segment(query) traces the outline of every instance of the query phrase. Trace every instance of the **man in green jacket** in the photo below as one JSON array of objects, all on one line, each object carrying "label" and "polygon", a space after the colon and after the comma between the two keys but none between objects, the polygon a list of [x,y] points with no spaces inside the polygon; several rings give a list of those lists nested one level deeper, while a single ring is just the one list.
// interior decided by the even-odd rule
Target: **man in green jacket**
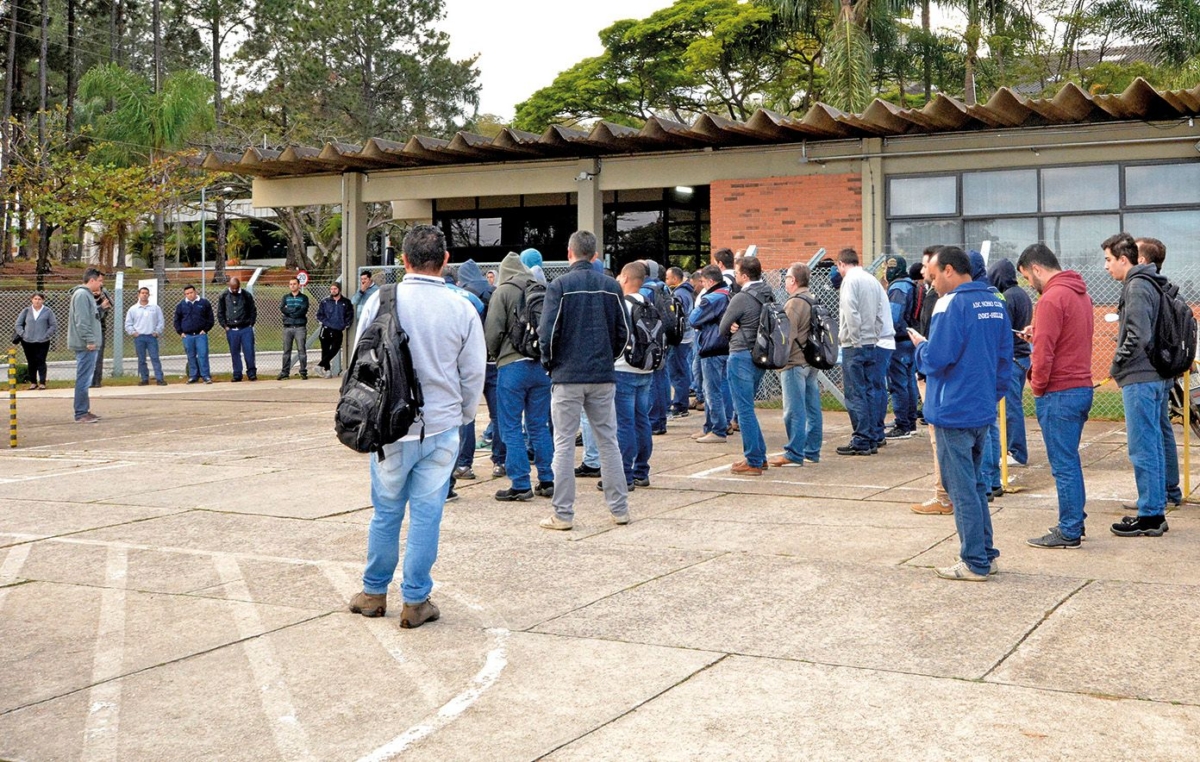
[{"label": "man in green jacket", "polygon": [[74,288],[71,292],[68,321],[68,348],[76,354],[76,381],[74,399],[74,420],[79,423],[96,423],[100,418],[90,412],[89,390],[97,361],[102,327],[97,299],[103,288],[104,276],[98,269],[90,268],[84,272],[83,284]]}]

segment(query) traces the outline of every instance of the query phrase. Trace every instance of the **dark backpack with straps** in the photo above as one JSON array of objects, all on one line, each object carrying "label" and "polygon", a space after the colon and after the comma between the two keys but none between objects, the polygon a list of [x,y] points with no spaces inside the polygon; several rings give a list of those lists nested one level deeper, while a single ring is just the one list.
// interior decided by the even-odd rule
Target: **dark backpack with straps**
[{"label": "dark backpack with straps", "polygon": [[676,346],[681,344],[687,328],[687,315],[682,300],[664,285],[651,286],[654,297],[654,305],[664,323],[665,340],[668,346]]},{"label": "dark backpack with straps", "polygon": [[540,339],[538,333],[543,310],[546,291],[546,285],[535,279],[531,279],[523,289],[515,283],[508,281],[503,285],[510,285],[520,291],[520,297],[514,305],[508,324],[508,338],[516,351],[525,357],[541,361]]},{"label": "dark backpack with straps", "polygon": [[340,441],[357,452],[377,454],[380,460],[384,459],[383,447],[405,437],[413,424],[420,418],[423,399],[422,389],[414,370],[408,337],[401,325],[396,310],[396,284],[390,283],[380,288],[378,312],[357,342],[341,386],[340,397],[335,413],[335,430]]},{"label": "dark backpack with straps", "polygon": [[1180,297],[1178,287],[1170,284],[1164,289],[1155,278],[1140,274],[1135,276],[1149,281],[1160,295],[1160,303],[1153,334],[1147,350],[1150,362],[1162,378],[1175,378],[1187,372],[1195,359],[1197,347],[1197,322],[1188,303]]},{"label": "dark backpack with straps", "polygon": [[752,362],[759,368],[777,370],[785,368],[789,357],[792,332],[791,322],[782,305],[775,302],[773,295],[769,294],[765,300],[760,298],[752,292],[746,292],[761,304],[759,318],[758,331],[751,355]]},{"label": "dark backpack with straps", "polygon": [[810,305],[810,316],[808,336],[802,349],[806,361],[810,366],[819,370],[828,370],[836,365],[839,351],[836,325],[827,306],[805,294],[799,294],[792,298],[801,298]]},{"label": "dark backpack with straps", "polygon": [[624,353],[624,358],[631,367],[641,370],[658,370],[662,365],[665,357],[666,345],[666,334],[664,322],[655,305],[651,302],[632,298],[628,294],[625,298],[630,306],[630,338]]}]

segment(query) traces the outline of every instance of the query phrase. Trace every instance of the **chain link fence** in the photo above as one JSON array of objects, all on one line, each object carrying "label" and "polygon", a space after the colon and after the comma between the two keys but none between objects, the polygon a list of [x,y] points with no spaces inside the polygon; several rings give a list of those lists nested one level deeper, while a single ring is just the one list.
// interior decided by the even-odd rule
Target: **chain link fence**
[{"label": "chain link fence", "polygon": [[[282,346],[283,325],[280,304],[283,295],[288,293],[287,280],[292,274],[271,273],[260,278],[252,290],[257,310],[255,333],[256,364],[262,377],[275,377],[282,365]],[[136,376],[138,368],[132,338],[122,334],[119,343],[114,331],[124,334],[124,315],[137,301],[137,279],[127,280],[119,293],[113,286],[113,278],[106,278],[106,287],[115,305],[121,304],[121,315],[115,307],[104,321],[104,344],[102,350],[105,379],[115,375]],[[157,302],[164,312],[165,329],[159,341],[159,351],[165,375],[177,378],[186,376],[186,361],[181,338],[173,329],[174,310],[183,299],[183,288],[191,282],[184,277],[175,277],[158,290]],[[75,376],[74,353],[67,348],[67,323],[71,290],[75,284],[52,284],[45,288],[46,304],[54,313],[59,326],[47,359],[49,380],[73,380]],[[320,301],[329,296],[329,287],[335,280],[309,280],[301,290],[310,297],[308,330],[309,364],[311,371],[319,360],[317,308]],[[21,311],[29,305],[33,290],[5,289],[0,295],[0,325],[12,329]],[[209,336],[210,369],[215,374],[232,372],[232,364],[225,332],[217,324]],[[209,283],[205,296],[213,305],[214,319],[217,313],[217,300],[226,287]],[[24,353],[18,353],[18,364],[25,365]],[[297,360],[293,353],[293,373],[297,372]]]}]

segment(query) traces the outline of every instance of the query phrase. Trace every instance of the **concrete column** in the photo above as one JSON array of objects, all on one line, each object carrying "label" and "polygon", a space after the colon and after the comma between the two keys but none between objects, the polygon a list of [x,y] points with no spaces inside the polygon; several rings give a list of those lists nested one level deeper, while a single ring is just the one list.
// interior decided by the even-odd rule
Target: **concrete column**
[{"label": "concrete column", "polygon": [[861,162],[863,254],[866,262],[870,262],[887,247],[885,208],[886,186],[884,178],[883,161],[878,155],[883,149],[883,140],[878,138],[868,138],[861,141],[861,150],[865,157]]},{"label": "concrete column", "polygon": [[[367,209],[363,197],[363,187],[367,179],[365,173],[347,172],[342,175],[342,256],[341,273],[343,293],[350,296],[358,290],[358,270],[367,265]],[[343,345],[343,364],[348,365],[353,349],[353,330]]]},{"label": "concrete column", "polygon": [[603,193],[600,186],[600,162],[596,160],[584,160],[577,163],[578,171],[576,176],[577,198],[577,229],[590,231],[595,234],[597,242],[597,250],[603,256],[604,248],[603,233]]}]

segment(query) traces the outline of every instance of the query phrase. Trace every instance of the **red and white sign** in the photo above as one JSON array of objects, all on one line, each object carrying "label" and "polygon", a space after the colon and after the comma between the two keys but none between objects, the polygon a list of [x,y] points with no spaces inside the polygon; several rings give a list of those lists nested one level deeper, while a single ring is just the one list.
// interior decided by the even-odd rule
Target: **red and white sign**
[{"label": "red and white sign", "polygon": [[302,270],[298,270],[296,277],[299,284],[302,287],[306,286],[309,280],[309,276],[306,270],[300,269]]}]

